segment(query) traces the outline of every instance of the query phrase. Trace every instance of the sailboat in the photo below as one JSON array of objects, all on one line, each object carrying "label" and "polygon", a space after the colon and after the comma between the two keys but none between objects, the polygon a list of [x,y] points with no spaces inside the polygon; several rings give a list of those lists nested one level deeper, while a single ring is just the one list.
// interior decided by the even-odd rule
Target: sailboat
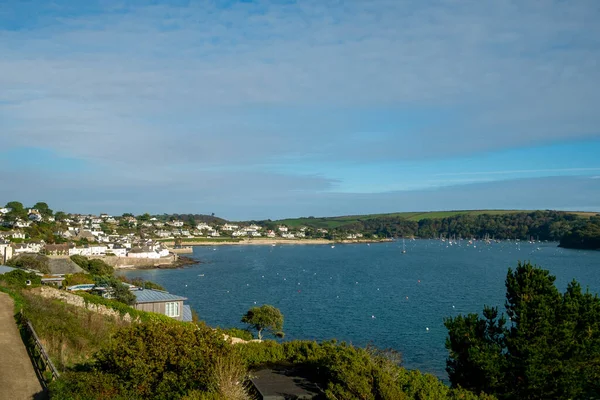
[{"label": "sailboat", "polygon": [[402,254],[405,254],[406,252],[405,245],[405,241],[403,237],[403,245]]}]

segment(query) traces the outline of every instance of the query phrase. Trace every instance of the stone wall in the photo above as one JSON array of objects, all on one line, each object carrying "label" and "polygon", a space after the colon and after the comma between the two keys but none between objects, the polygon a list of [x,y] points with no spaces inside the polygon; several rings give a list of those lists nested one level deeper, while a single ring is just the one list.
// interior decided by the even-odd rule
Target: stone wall
[{"label": "stone wall", "polygon": [[177,259],[177,255],[168,255],[170,256],[157,259],[135,258],[129,257],[107,256],[90,256],[87,258],[94,259],[98,259],[102,260],[109,265],[115,268],[145,268],[156,267],[166,265],[172,265]]},{"label": "stone wall", "polygon": [[65,291],[46,286],[43,286],[38,288],[32,289],[32,292],[41,296],[42,297],[52,299],[57,299],[65,303],[90,310],[99,314],[110,316],[119,319],[121,319],[126,322],[132,322],[132,317],[128,314],[121,316],[119,312],[103,305],[88,303],[86,305],[85,299],[82,297]]}]

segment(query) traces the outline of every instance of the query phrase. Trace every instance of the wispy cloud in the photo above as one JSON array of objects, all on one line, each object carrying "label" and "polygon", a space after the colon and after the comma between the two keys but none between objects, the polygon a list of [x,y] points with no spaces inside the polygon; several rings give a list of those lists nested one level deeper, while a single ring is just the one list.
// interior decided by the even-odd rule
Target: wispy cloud
[{"label": "wispy cloud", "polygon": [[590,167],[586,168],[557,168],[539,169],[517,170],[482,171],[456,172],[446,173],[442,173],[434,174],[437,176],[450,176],[473,175],[510,175],[519,174],[542,173],[553,173],[576,172],[586,172],[599,171],[600,167]]}]

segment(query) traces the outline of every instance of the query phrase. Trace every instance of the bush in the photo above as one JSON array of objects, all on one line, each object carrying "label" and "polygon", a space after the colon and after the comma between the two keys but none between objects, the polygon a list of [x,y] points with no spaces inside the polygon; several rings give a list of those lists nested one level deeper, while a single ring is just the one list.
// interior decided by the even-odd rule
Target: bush
[{"label": "bush", "polygon": [[7,273],[0,275],[0,281],[4,282],[9,286],[19,288],[23,288],[28,287],[26,283],[28,280],[31,282],[31,286],[39,286],[41,283],[41,278],[34,273],[29,273],[23,270],[18,269]]},{"label": "bush", "polygon": [[44,256],[38,255],[23,254],[19,256],[11,259],[7,261],[6,265],[18,268],[37,270],[38,271],[45,274],[50,273],[48,258]]},{"label": "bush", "polygon": [[106,374],[96,371],[90,372],[69,372],[62,374],[60,378],[49,385],[49,393],[51,399],[71,400],[86,400],[90,399],[103,400],[130,400],[140,399],[135,394],[128,391],[121,387],[118,378],[114,375]]},{"label": "bush", "polygon": [[88,284],[95,283],[93,279],[91,278],[89,274],[83,273],[78,273],[74,274],[66,275],[65,278],[64,285],[66,286],[70,286],[82,284]]},{"label": "bush", "polygon": [[132,326],[117,333],[109,345],[98,353],[96,367],[102,372],[118,376],[122,387],[141,397],[148,398],[180,398],[190,390],[217,391],[219,387],[216,371],[217,360],[235,356],[232,352],[232,347],[224,341],[221,335],[204,325],[195,326],[190,324],[175,323],[171,324],[157,323],[147,323]]},{"label": "bush", "polygon": [[114,271],[113,267],[107,264],[103,261],[99,259],[90,259],[84,256],[78,255],[74,255],[69,258],[87,272],[91,274],[100,276],[105,275],[112,275]]}]

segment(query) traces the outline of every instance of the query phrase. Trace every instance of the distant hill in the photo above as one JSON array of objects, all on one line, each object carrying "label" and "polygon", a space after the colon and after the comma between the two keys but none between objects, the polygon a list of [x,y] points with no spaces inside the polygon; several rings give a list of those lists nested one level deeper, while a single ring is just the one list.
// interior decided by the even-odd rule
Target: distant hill
[{"label": "distant hill", "polygon": [[[347,225],[365,221],[378,219],[397,218],[418,222],[427,219],[440,219],[462,215],[474,216],[485,215],[502,215],[534,212],[534,210],[456,210],[454,211],[411,212],[358,215],[326,217],[311,217],[291,218],[272,221],[275,223],[285,225],[292,227],[307,226],[318,228],[329,229],[338,228]],[[599,214],[594,212],[575,212],[564,212],[567,214],[573,214],[585,217],[593,216]]]},{"label": "distant hill", "polygon": [[412,237],[429,238],[446,237],[483,239],[484,238],[528,240],[532,238],[541,240],[558,241],[564,236],[585,226],[596,213],[585,212],[503,210],[455,210],[457,211],[411,212],[329,217],[319,217],[293,218],[274,221],[255,221],[268,229],[276,229],[277,225],[285,225],[294,228],[303,226],[313,230],[324,229],[328,232],[310,232],[312,236],[318,235],[333,240],[355,233],[360,233],[367,237]]}]

